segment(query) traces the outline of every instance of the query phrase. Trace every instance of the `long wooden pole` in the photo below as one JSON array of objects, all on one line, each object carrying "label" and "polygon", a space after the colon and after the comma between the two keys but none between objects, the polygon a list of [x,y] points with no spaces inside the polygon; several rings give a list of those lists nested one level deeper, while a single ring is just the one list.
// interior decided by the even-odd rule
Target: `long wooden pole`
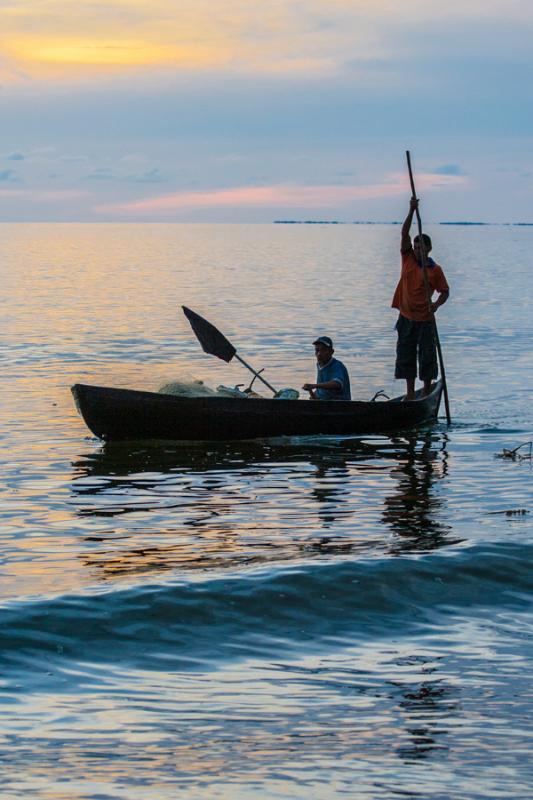
[{"label": "long wooden pole", "polygon": [[[433,331],[438,357],[441,378],[443,385],[443,390],[447,423],[449,426],[451,423],[451,417],[444,364],[435,315],[431,310],[431,293],[427,273],[427,257],[422,232],[422,224],[419,211],[417,206],[416,212],[418,231],[422,261],[422,266],[424,283],[429,310],[433,324]],[[411,162],[410,151],[406,151],[407,162],[410,180],[412,195],[415,199],[417,197],[415,187]]]}]

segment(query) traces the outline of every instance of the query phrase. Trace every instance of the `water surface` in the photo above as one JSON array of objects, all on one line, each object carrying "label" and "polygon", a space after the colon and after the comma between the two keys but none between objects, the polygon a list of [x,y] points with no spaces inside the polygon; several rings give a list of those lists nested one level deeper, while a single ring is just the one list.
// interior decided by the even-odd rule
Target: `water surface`
[{"label": "water surface", "polygon": [[369,400],[380,388],[391,396],[404,390],[393,378],[395,313],[388,307],[399,271],[397,226],[73,225],[3,225],[0,249],[4,306],[0,337],[3,388],[0,408],[1,674],[0,790],[3,796],[83,800],[190,797],[335,798],[525,798],[529,795],[528,738],[531,609],[532,461],[498,457],[533,438],[530,265],[533,232],[526,228],[434,228],[435,257],[443,265],[452,288],[451,300],[437,313],[454,417],[397,437],[322,437],[219,444],[135,443],[104,445],[93,438],[74,408],[69,388],[75,381],[152,390],[186,374],[213,385],[248,383],[249,375],[236,363],[226,364],[203,354],[180,310],[184,303],[214,322],[274,385],[299,387],[314,376],[312,340],[327,333],[350,372],[354,397]]}]

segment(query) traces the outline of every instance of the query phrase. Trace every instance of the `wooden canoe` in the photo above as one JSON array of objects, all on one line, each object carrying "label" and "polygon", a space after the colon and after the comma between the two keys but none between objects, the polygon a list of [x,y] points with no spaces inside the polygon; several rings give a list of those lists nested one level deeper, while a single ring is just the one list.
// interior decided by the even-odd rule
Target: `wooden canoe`
[{"label": "wooden canoe", "polygon": [[363,401],[330,401],[255,399],[238,399],[223,397],[182,397],[151,392],[77,384],[71,388],[77,407],[87,426],[97,437],[107,440],[143,440],[152,439],[186,441],[208,441],[241,440],[281,436],[336,435],[390,433],[411,428],[437,418],[443,386],[439,380],[429,395],[423,397],[419,391],[413,401],[405,401],[400,397],[389,400]]}]

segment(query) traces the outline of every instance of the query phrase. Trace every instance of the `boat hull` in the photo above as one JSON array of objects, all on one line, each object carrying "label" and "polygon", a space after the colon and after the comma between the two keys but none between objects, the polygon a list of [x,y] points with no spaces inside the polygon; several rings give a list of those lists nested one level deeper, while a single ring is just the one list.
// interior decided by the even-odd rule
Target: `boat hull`
[{"label": "boat hull", "polygon": [[78,410],[92,433],[103,440],[140,440],[153,439],[185,441],[208,441],[241,440],[282,436],[335,435],[389,433],[414,427],[437,417],[443,386],[438,382],[431,393],[423,398],[419,393],[415,400],[407,401],[397,398],[387,401],[326,401],[224,398],[226,397],[180,397],[151,392],[76,384],[71,388]]}]

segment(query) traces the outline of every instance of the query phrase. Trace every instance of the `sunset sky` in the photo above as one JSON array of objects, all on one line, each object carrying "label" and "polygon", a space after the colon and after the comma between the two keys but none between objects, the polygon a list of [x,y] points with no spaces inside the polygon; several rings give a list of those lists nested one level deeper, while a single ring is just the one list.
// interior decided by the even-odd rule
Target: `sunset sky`
[{"label": "sunset sky", "polygon": [[275,219],[393,220],[403,217],[408,196],[404,150],[411,149],[426,221],[468,220],[533,222],[533,5],[530,0],[301,0],[97,0],[0,0],[0,220],[269,222]]}]

